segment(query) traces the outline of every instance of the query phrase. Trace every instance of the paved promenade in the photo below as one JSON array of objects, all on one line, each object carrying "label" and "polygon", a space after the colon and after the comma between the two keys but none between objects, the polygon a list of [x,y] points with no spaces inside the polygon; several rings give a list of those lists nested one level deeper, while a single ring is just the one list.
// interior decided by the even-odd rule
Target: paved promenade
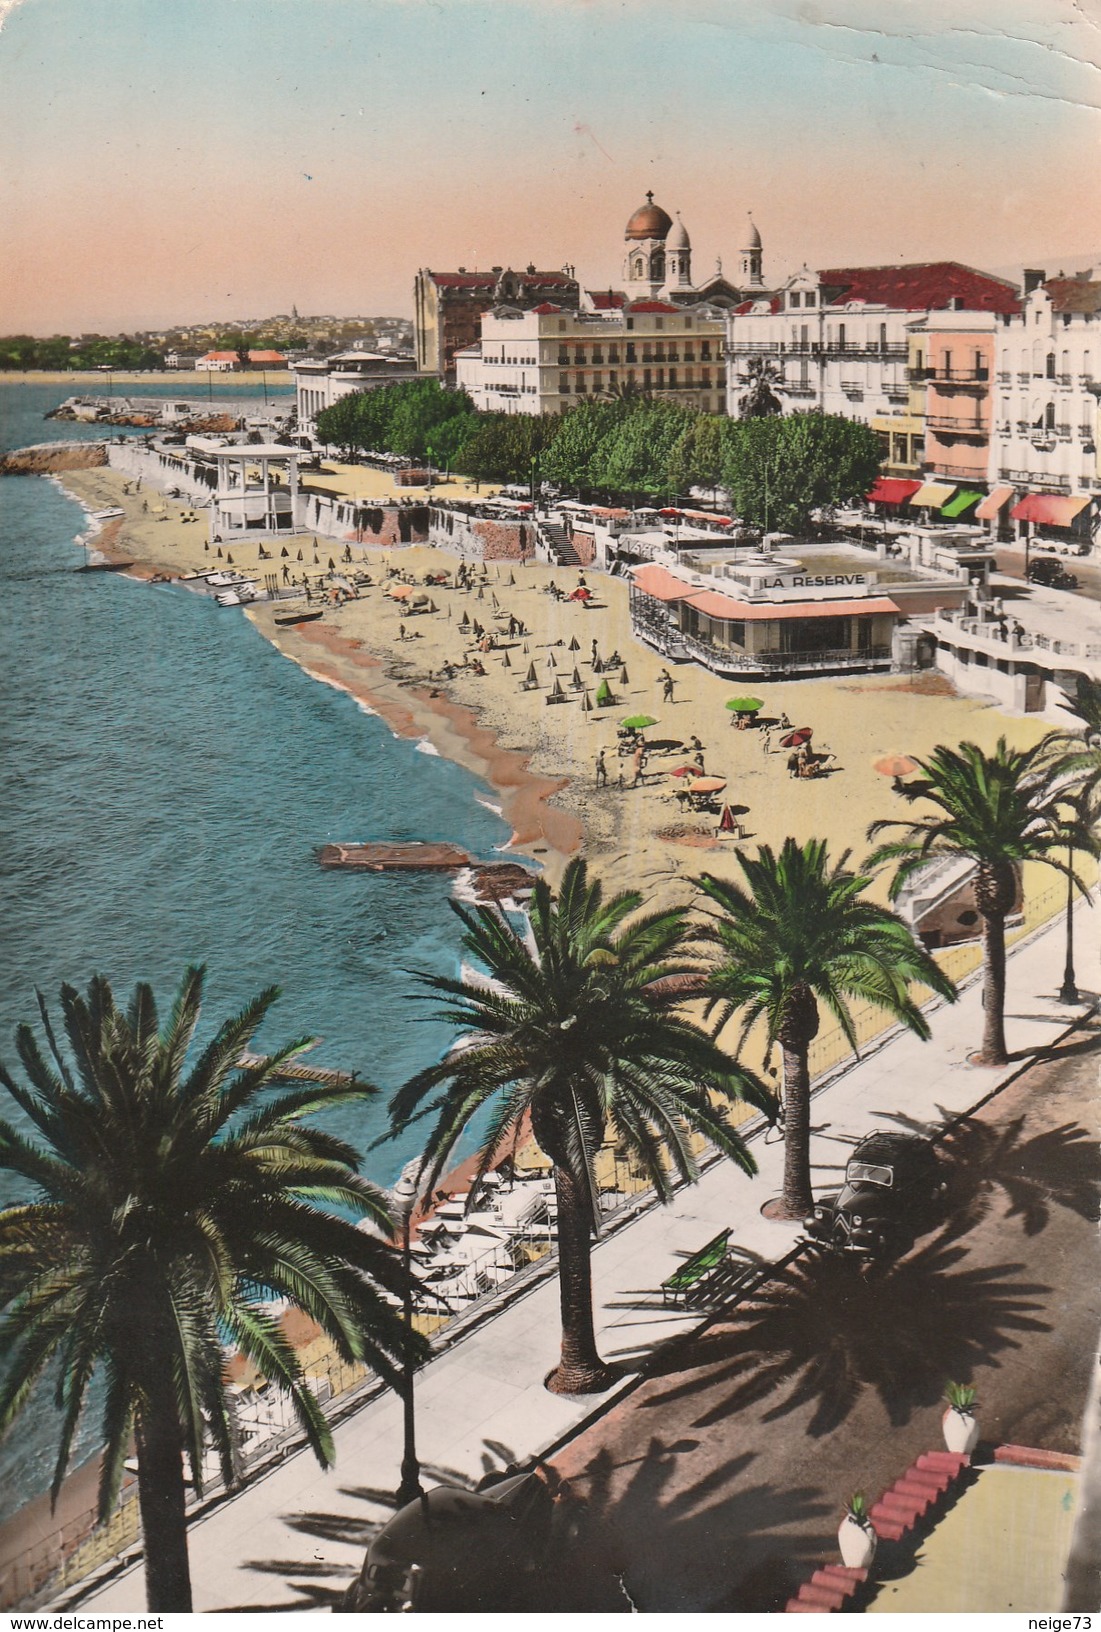
[{"label": "paved promenade", "polygon": [[[401,1459],[401,1408],[389,1393],[367,1404],[336,1429],[337,1466],[323,1474],[308,1452],[300,1452],[191,1524],[190,1545],[196,1611],[327,1608],[362,1563],[366,1536],[390,1512]],[[1061,918],[1010,955],[1006,1028],[1013,1061],[1003,1072],[968,1065],[981,1035],[980,984],[974,981],[955,1006],[935,1009],[931,1043],[899,1035],[833,1079],[815,1096],[813,1116],[815,1185],[828,1186],[844,1163],[849,1141],[899,1116],[931,1123],[974,1106],[1056,1040],[1090,1004],[1068,1008],[1056,999],[1064,962]],[[542,1452],[585,1420],[600,1402],[558,1398],[545,1391],[541,1380],[556,1362],[559,1325],[557,1281],[551,1278],[428,1364],[417,1380],[417,1439],[427,1476],[475,1480],[490,1468]],[[698,1185],[681,1190],[670,1208],[652,1207],[594,1250],[596,1325],[604,1357],[631,1366],[656,1344],[701,1318],[661,1309],[660,1284],[682,1258],[723,1228],[732,1227],[732,1246],[748,1256],[770,1261],[782,1257],[797,1239],[798,1227],[764,1221],[759,1208],[779,1190],[782,1146],[758,1135],[751,1141],[761,1172],[752,1180],[724,1161],[711,1167]],[[89,1593],[81,1606],[120,1614],[145,1608],[140,1564]],[[1092,913],[1079,909],[1076,922],[1082,984],[1097,990],[1097,931]]]}]

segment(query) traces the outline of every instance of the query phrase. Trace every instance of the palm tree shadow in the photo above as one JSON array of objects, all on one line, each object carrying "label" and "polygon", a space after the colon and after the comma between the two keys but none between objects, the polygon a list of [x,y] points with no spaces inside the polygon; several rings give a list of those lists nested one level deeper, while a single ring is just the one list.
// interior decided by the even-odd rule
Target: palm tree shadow
[{"label": "palm tree shadow", "polygon": [[[823,1547],[820,1530],[828,1527],[835,1506],[814,1486],[778,1489],[742,1478],[755,1459],[752,1451],[721,1462],[690,1483],[677,1487],[678,1451],[700,1444],[690,1440],[668,1445],[655,1435],[641,1456],[622,1463],[604,1448],[571,1483],[570,1537],[554,1550],[537,1588],[540,1608],[571,1612],[661,1612],[714,1610],[729,1595],[732,1569],[739,1573],[738,1608],[780,1610]],[[729,1550],[716,1545],[720,1537],[737,1538]]]},{"label": "palm tree shadow", "polygon": [[[941,1397],[946,1359],[961,1382],[1004,1350],[1019,1347],[1023,1334],[1051,1329],[1035,1312],[1047,1287],[1018,1279],[1025,1266],[1015,1264],[959,1269],[966,1250],[941,1235],[886,1270],[866,1269],[848,1256],[811,1251],[779,1273],[729,1322],[668,1356],[668,1374],[709,1367],[708,1389],[729,1385],[722,1397],[692,1423],[695,1428],[711,1427],[762,1401],[773,1401],[762,1420],[775,1421],[805,1406],[813,1407],[806,1432],[817,1438],[840,1427],[866,1389],[875,1390],[893,1426],[906,1425],[915,1409],[934,1405]],[[648,1397],[645,1410],[690,1397],[701,1385],[691,1375]]]},{"label": "palm tree shadow", "polygon": [[946,1233],[956,1238],[969,1230],[991,1211],[999,1194],[1006,1200],[1005,1218],[1019,1218],[1026,1237],[1036,1236],[1049,1224],[1053,1205],[1064,1208],[1091,1223],[1101,1215],[1101,1150],[1090,1130],[1070,1121],[1027,1138],[1027,1117],[1023,1115],[996,1126],[970,1117],[957,1120],[940,1145],[951,1222]]}]

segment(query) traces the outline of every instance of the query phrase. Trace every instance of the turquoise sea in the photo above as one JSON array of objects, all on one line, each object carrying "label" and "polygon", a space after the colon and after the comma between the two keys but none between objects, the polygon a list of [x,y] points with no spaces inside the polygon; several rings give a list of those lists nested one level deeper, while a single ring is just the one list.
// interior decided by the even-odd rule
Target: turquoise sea
[{"label": "turquoise sea", "polygon": [[[13,1027],[36,1017],[35,986],[54,1000],[59,986],[101,972],[126,996],[137,979],[149,979],[166,1007],[188,961],[208,965],[206,1015],[213,1024],[272,982],[284,992],[260,1041],[272,1044],[305,1032],[324,1039],[310,1059],[359,1072],[385,1091],[377,1102],[347,1110],[331,1124],[363,1150],[367,1174],[388,1185],[415,1150],[415,1142],[366,1150],[385,1125],[384,1096],[447,1048],[451,1033],[411,997],[410,969],[454,972],[459,959],[458,922],[448,908],[451,880],[430,875],[345,875],[320,871],[313,850],[325,841],[388,838],[451,839],[485,860],[509,840],[509,828],[489,806],[493,795],[466,772],[402,739],[344,694],[313,680],[266,642],[241,614],[173,586],[150,586],[113,574],[78,574],[83,555],[72,541],[88,524],[80,507],[42,478],[0,478],[0,648],[5,700],[0,717],[0,865],[5,905],[0,951],[0,1059],[14,1063]],[[49,1406],[0,1447],[0,1518],[48,1484],[53,1415]],[[62,386],[0,385],[0,446],[96,435],[93,428],[43,421],[42,414],[70,393]],[[213,387],[218,401],[263,394],[227,384]],[[149,385],[134,395],[178,394],[178,387]]]}]

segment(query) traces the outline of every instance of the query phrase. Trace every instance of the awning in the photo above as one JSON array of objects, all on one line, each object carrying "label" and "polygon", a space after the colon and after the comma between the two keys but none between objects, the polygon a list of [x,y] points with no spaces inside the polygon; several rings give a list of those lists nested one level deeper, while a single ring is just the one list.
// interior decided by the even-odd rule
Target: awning
[{"label": "awning", "polygon": [[1010,514],[1012,519],[1027,522],[1043,524],[1059,527],[1069,527],[1077,516],[1090,502],[1089,495],[1060,496],[1048,493],[1033,493],[1026,495],[1017,502]]},{"label": "awning", "polygon": [[931,507],[940,509],[947,504],[956,490],[955,484],[948,484],[932,482],[926,482],[913,493],[908,502],[913,507]]},{"label": "awning", "polygon": [[960,490],[941,510],[941,515],[946,518],[958,517],[971,506],[978,503],[983,497],[982,493],[966,490]]},{"label": "awning", "polygon": [[887,613],[898,614],[900,609],[894,602],[885,597],[844,600],[825,600],[806,602],[742,602],[717,592],[706,590],[686,596],[686,604],[706,616],[723,621],[785,621],[795,619],[814,619]]},{"label": "awning", "polygon": [[629,518],[630,512],[623,508],[593,506],[590,513],[594,516],[608,519],[621,520]]},{"label": "awning", "polygon": [[871,491],[867,495],[867,502],[896,506],[903,505],[922,484],[918,481],[906,479],[878,477]]},{"label": "awning", "polygon": [[995,520],[1007,501],[1015,496],[1015,489],[1010,485],[1004,484],[995,487],[977,508],[974,519],[981,521],[988,521]]},{"label": "awning", "polygon": [[659,565],[651,564],[638,568],[633,575],[633,585],[643,593],[657,600],[668,602],[677,600],[686,599],[696,593],[696,587],[689,583],[675,576]]}]

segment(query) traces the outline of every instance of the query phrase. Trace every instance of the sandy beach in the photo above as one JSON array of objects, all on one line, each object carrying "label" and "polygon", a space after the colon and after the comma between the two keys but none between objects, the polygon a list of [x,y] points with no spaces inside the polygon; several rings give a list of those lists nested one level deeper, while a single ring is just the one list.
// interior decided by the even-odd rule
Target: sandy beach
[{"label": "sandy beach", "polygon": [[[662,703],[662,657],[631,637],[626,583],[593,572],[591,604],[553,600],[547,586],[573,589],[577,575],[540,565],[490,564],[481,589],[432,588],[436,612],[412,615],[381,587],[389,564],[421,581],[427,572],[453,570],[456,558],[427,546],[385,551],[352,544],[353,564],[376,579],[355,601],[326,609],[322,621],[277,627],[272,605],[258,604],[245,613],[284,653],[322,680],[343,686],[404,735],[420,737],[489,782],[497,792],[517,849],[540,860],[552,877],[579,847],[616,883],[630,882],[664,898],[699,870],[736,872],[736,842],[780,844],[785,836],[827,838],[833,853],[864,854],[867,823],[904,809],[873,762],[889,753],[926,754],[938,743],[971,739],[990,749],[1001,734],[1026,744],[1045,730],[1042,720],[1010,717],[980,700],[955,696],[943,677],[871,676],[743,686],[764,701],[763,715],[788,715],[794,725],[813,727],[815,749],[836,755],[831,772],[810,782],[790,779],[784,750],[763,751],[763,731],[733,729],[725,704],[737,687],[692,665],[673,665],[674,700]],[[179,574],[213,564],[204,522],[182,523],[183,507],[147,491],[148,515],[114,470],[66,472],[63,485],[91,509],[122,504],[128,515],[96,543],[122,552],[139,575]],[[658,721],[646,734],[655,745],[702,740],[707,775],[727,779],[724,793],[744,830],[744,842],[718,834],[716,815],[680,811],[673,770],[693,756],[678,749],[653,753],[641,786],[632,786],[631,762],[617,756],[617,723],[641,712]],[[438,678],[444,665],[478,653],[460,626],[463,615],[496,632],[513,616],[527,629],[484,657],[485,676],[461,669],[450,681]],[[343,544],[297,536],[289,544],[291,573],[318,579],[343,556]],[[618,653],[621,661],[609,674],[617,706],[583,713],[571,681],[575,671],[592,699],[601,680],[590,665],[594,639],[602,662]],[[269,570],[283,565],[276,545],[274,562],[259,562],[257,542],[233,548],[235,568]],[[609,785],[596,787],[595,765],[603,749]],[[559,705],[546,702],[556,678],[570,700]],[[533,664],[539,689],[525,690],[521,684]]]}]

